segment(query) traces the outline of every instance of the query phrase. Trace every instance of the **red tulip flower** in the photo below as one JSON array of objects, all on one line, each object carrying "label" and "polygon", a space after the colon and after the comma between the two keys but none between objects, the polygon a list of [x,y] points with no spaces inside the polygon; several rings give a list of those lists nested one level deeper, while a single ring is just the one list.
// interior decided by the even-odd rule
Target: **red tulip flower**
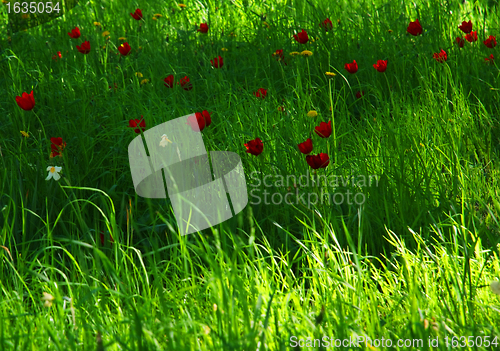
[{"label": "red tulip flower", "polygon": [[186,75],[185,77],[180,79],[180,84],[183,89],[187,91],[191,90],[193,87],[191,82],[190,84],[190,80]]},{"label": "red tulip flower", "polygon": [[326,31],[328,32],[328,30],[333,28],[333,25],[330,19],[328,18],[327,18],[322,22],[320,23],[320,27],[321,27]]},{"label": "red tulip flower", "polygon": [[52,59],[57,61],[59,59],[57,58],[62,58],[62,55],[60,51],[58,51],[57,54],[52,56]]},{"label": "red tulip flower", "polygon": [[478,32],[474,31],[468,34],[466,34],[465,39],[469,42],[474,42],[478,40],[477,33]]},{"label": "red tulip flower", "polygon": [[379,72],[385,72],[387,67],[387,60],[378,60],[376,64],[373,65],[374,68]]},{"label": "red tulip flower", "polygon": [[465,40],[461,37],[457,37],[455,40],[455,41],[460,48],[464,48],[463,47],[465,43]]},{"label": "red tulip flower", "polygon": [[136,9],[134,13],[130,13],[131,16],[136,20],[141,20],[143,18],[142,11],[140,9]]},{"label": "red tulip flower", "polygon": [[267,93],[267,89],[261,88],[259,88],[255,93],[254,91],[254,95],[258,98],[262,98],[263,99],[266,97]]},{"label": "red tulip flower", "polygon": [[257,139],[252,140],[245,144],[243,145],[247,148],[246,152],[256,156],[260,155],[263,151],[263,143],[259,138],[255,138]]},{"label": "red tulip flower", "polygon": [[170,75],[164,79],[164,85],[170,88],[173,88],[174,77],[172,74]]},{"label": "red tulip flower", "polygon": [[471,20],[468,21],[470,22],[467,22],[463,21],[461,25],[458,28],[463,32],[467,34],[471,33],[472,29],[472,25],[473,27]]},{"label": "red tulip flower", "polygon": [[346,63],[344,66],[344,67],[349,73],[353,74],[357,72],[358,70],[358,66],[355,60],[354,59],[352,63]]},{"label": "red tulip flower", "polygon": [[[137,119],[133,119],[129,120],[129,127],[133,128],[137,128],[133,130],[136,132],[134,133],[141,133],[141,129],[143,132],[146,127],[145,120],[144,122],[143,117],[141,114],[141,119],[139,120]],[[135,127],[140,127],[138,128]]]},{"label": "red tulip flower", "polygon": [[271,55],[276,56],[276,59],[279,61],[284,59],[283,49],[280,49],[276,50],[276,52]]},{"label": "red tulip flower", "polygon": [[364,97],[365,92],[363,91],[358,91],[355,95],[357,99],[360,99],[363,95]]},{"label": "red tulip flower", "polygon": [[327,122],[329,123],[323,122],[321,122],[320,125],[315,127],[315,131],[317,135],[323,138],[328,138],[332,133],[331,121]]},{"label": "red tulip flower", "polygon": [[66,144],[61,137],[57,137],[59,138],[51,138],[51,149],[52,151],[50,157],[51,158],[58,156],[62,157],[62,152],[66,146]]},{"label": "red tulip flower", "polygon": [[297,145],[301,153],[305,154],[309,154],[313,149],[313,146],[312,141],[309,137],[306,141],[301,143]]},{"label": "red tulip flower", "polygon": [[489,57],[484,59],[485,61],[486,62],[492,64],[494,64],[494,56],[492,53]]},{"label": "red tulip flower", "polygon": [[422,34],[422,27],[420,24],[418,19],[417,18],[414,22],[410,22],[407,28],[407,32],[414,36],[416,36],[420,34]]},{"label": "red tulip flower", "polygon": [[35,105],[35,102],[33,94],[33,89],[30,94],[23,92],[21,98],[20,96],[16,96],[16,101],[19,107],[23,109],[24,110],[28,111],[33,109]]},{"label": "red tulip flower", "polygon": [[197,31],[203,33],[207,33],[209,29],[208,25],[206,23],[202,23],[201,22],[200,27]]},{"label": "red tulip flower", "polygon": [[303,28],[302,31],[298,33],[293,35],[294,39],[298,42],[302,44],[303,44],[307,43],[309,39],[307,33]]},{"label": "red tulip flower", "polygon": [[188,118],[188,123],[191,127],[193,131],[197,132],[201,132],[205,127],[210,125],[211,123],[211,117],[209,112],[203,109],[202,113],[198,112],[195,113],[195,115],[190,115]]},{"label": "red tulip flower", "polygon": [[82,43],[81,46],[76,46],[79,52],[81,52],[83,54],[87,54],[89,53],[91,49],[89,41],[86,41]]},{"label": "red tulip flower", "polygon": [[435,53],[434,52],[433,57],[436,61],[441,63],[447,60],[447,54],[442,48],[441,51],[439,53]]},{"label": "red tulip flower", "polygon": [[75,28],[70,31],[72,32],[68,32],[68,34],[71,38],[75,39],[80,37],[81,34],[79,29],[80,28],[76,27]]},{"label": "red tulip flower", "polygon": [[124,56],[128,55],[130,53],[131,49],[130,44],[129,46],[128,42],[126,42],[122,44],[118,47],[119,52]]},{"label": "red tulip flower", "polygon": [[490,35],[483,43],[489,48],[493,48],[495,47],[497,43],[496,42],[496,37],[492,35]]},{"label": "red tulip flower", "polygon": [[329,156],[325,153],[321,153],[317,155],[307,155],[306,157],[306,161],[308,164],[312,169],[325,168],[328,166],[329,162]]},{"label": "red tulip flower", "polygon": [[215,58],[212,60],[210,60],[211,63],[214,68],[219,68],[223,66],[223,58],[220,56],[217,57],[219,58]]}]

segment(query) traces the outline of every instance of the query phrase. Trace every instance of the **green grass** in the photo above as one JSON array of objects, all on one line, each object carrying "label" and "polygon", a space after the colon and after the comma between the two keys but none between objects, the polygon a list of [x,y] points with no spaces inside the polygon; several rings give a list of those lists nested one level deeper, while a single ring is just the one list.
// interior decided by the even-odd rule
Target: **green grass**
[{"label": "green grass", "polygon": [[[291,1],[189,1],[183,9],[173,1],[146,1],[82,1],[69,14],[24,32],[10,33],[5,6],[0,15],[0,304],[0,350],[289,350],[300,337],[302,349],[369,350],[497,350],[499,345],[484,346],[486,336],[500,343],[500,301],[488,285],[499,277],[500,205],[499,199],[500,111],[500,65],[483,61],[492,53],[498,62],[500,44],[491,50],[481,42],[493,34],[500,41],[498,1],[367,2]],[[300,186],[299,194],[363,193],[365,203],[308,204],[250,204],[234,218],[198,233],[181,236],[169,200],[145,199],[135,194],[126,150],[136,135],[127,122],[144,116],[147,128],[203,109],[212,112],[212,124],[201,132],[207,150],[233,151],[241,156],[249,191],[286,194],[288,185],[258,186],[266,174],[274,184],[280,176],[334,177],[377,176],[372,185],[340,184],[334,189],[323,179],[320,186]],[[322,347],[305,342],[326,336],[339,340],[360,337],[392,340],[392,346]],[[328,152],[331,164],[313,174],[296,145],[312,137],[315,153]],[[479,40],[460,49],[455,43],[461,22],[471,20]],[[192,91],[165,88],[163,79],[169,75],[191,78]],[[35,108],[27,112],[18,107],[14,97],[34,90]],[[50,158],[50,137],[62,137],[67,144],[62,157]],[[244,144],[257,137],[264,141],[264,152],[257,157],[246,153]],[[331,121],[335,133],[323,140],[312,131],[322,121]],[[405,32],[409,22],[418,18],[425,33],[415,37]],[[60,181],[45,181],[47,166],[62,166]],[[303,27],[310,34],[308,44],[298,44],[291,36]],[[133,49],[129,56],[116,55],[123,36]],[[389,60],[386,73],[378,73],[372,66],[378,59]],[[423,346],[397,347],[397,340],[423,340]],[[84,56],[75,47],[89,39],[92,51]],[[439,64],[431,56],[444,48],[448,61]],[[225,66],[213,70],[209,60],[221,55]],[[343,67],[356,59],[359,72],[350,75]],[[318,25],[328,16],[334,28],[326,33]],[[141,7],[145,21],[136,21],[128,14]],[[66,34],[77,25],[83,36],[73,40]],[[462,344],[467,337],[483,342],[483,347]],[[252,95],[259,88],[269,89],[265,100]],[[201,22],[210,24],[208,34],[195,32]],[[286,65],[271,55],[283,48]],[[309,57],[288,55],[308,49],[314,53]],[[43,292],[55,298],[44,307]],[[306,117],[309,110],[317,111],[318,117]],[[60,50],[63,59],[51,59]],[[155,12],[164,15],[154,22]]]}]

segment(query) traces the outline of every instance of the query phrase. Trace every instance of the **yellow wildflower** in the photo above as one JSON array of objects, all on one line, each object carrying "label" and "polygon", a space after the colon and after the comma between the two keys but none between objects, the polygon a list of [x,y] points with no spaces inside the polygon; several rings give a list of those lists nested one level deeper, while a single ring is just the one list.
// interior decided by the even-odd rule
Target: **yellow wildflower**
[{"label": "yellow wildflower", "polygon": [[294,56],[301,55],[299,54],[301,53],[295,51],[288,53],[292,56]]},{"label": "yellow wildflower", "polygon": [[391,33],[394,31],[390,29],[389,28],[388,32]]},{"label": "yellow wildflower", "polygon": [[140,72],[136,72],[135,75],[140,78],[144,77],[142,76],[144,75]]},{"label": "yellow wildflower", "polygon": [[305,50],[301,52],[300,55],[305,56],[307,57],[312,56],[313,53],[312,52],[308,50]]},{"label": "yellow wildflower", "polygon": [[156,21],[157,19],[157,18],[153,16],[152,19]]},{"label": "yellow wildflower", "polygon": [[177,5],[182,8],[185,8],[188,7],[184,4],[181,3]]},{"label": "yellow wildflower", "polygon": [[142,85],[148,83],[148,79],[144,79],[139,83]]},{"label": "yellow wildflower", "polygon": [[310,110],[307,114],[307,116],[313,118],[317,116],[318,115],[316,111],[314,110]]},{"label": "yellow wildflower", "polygon": [[118,40],[125,41],[126,39],[126,37],[119,37]]},{"label": "yellow wildflower", "polygon": [[330,72],[325,72],[325,74],[329,77],[335,77],[336,75],[336,73]]},{"label": "yellow wildflower", "polygon": [[102,34],[103,37],[107,36],[111,33],[108,31],[104,31]]},{"label": "yellow wildflower", "polygon": [[269,30],[270,27],[268,23],[267,22],[263,22],[263,23]]},{"label": "yellow wildflower", "polygon": [[224,48],[220,49],[225,52],[229,50],[225,48]]},{"label": "yellow wildflower", "polygon": [[30,137],[29,136],[29,134],[28,133],[24,131],[20,131],[21,134],[26,138]]},{"label": "yellow wildflower", "polygon": [[158,17],[163,17],[163,15],[159,14],[154,14],[154,17],[160,18]]},{"label": "yellow wildflower", "polygon": [[101,26],[101,23],[99,22],[94,22],[94,24],[93,22],[94,26]]}]

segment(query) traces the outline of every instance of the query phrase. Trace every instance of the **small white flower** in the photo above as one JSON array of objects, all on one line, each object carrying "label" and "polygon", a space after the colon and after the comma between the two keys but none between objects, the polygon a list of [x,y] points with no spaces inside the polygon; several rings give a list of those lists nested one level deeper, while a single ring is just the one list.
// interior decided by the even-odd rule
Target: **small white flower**
[{"label": "small white flower", "polygon": [[500,281],[492,281],[490,284],[490,288],[492,292],[498,295],[500,295]]},{"label": "small white flower", "polygon": [[57,181],[59,180],[61,176],[58,174],[62,169],[63,168],[59,166],[53,167],[55,166],[49,166],[48,165],[47,170],[49,173],[47,177],[46,176],[46,180],[50,180],[52,178]]},{"label": "small white flower", "polygon": [[168,143],[172,143],[173,142],[169,140],[166,134],[163,134],[161,137],[160,146],[164,147],[168,145]]}]

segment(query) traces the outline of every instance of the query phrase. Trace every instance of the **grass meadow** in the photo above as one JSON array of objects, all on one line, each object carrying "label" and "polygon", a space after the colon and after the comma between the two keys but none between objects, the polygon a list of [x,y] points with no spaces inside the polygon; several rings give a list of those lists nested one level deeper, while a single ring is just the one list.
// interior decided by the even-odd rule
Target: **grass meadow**
[{"label": "grass meadow", "polygon": [[[499,1],[419,1],[229,0],[143,1],[82,0],[70,12],[47,23],[15,32],[8,18],[6,0],[0,11],[0,350],[465,350],[500,350],[500,168],[500,31]],[[200,122],[202,138],[208,151],[232,151],[241,157],[248,189],[248,205],[231,219],[197,233],[181,236],[169,199],[150,199],[137,196],[130,171],[128,145],[138,134],[168,120],[206,110],[211,117]],[[310,137],[313,148],[307,157],[299,146]]]}]

